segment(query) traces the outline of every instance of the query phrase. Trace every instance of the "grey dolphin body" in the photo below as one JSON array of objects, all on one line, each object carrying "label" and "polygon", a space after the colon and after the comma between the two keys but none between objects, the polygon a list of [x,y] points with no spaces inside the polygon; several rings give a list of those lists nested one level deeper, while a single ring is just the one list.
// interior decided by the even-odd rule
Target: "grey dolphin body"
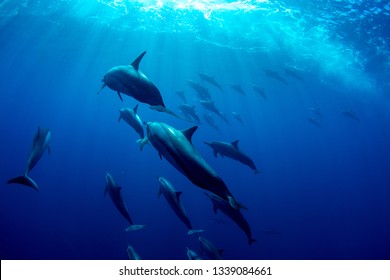
[{"label": "grey dolphin body", "polygon": [[197,253],[192,250],[188,248],[187,249],[187,256],[189,260],[202,260],[198,255]]},{"label": "grey dolphin body", "polygon": [[166,179],[162,177],[158,177],[160,189],[159,187],[158,197],[160,197],[162,193],[163,194],[171,208],[177,216],[187,227],[189,229],[188,234],[190,235],[194,233],[200,232],[203,230],[193,230],[191,223],[189,219],[182,203],[180,199],[182,192],[177,192],[174,188],[172,184]]},{"label": "grey dolphin body", "polygon": [[198,74],[202,80],[203,81],[205,81],[212,85],[216,87],[222,92],[223,92],[221,85],[216,81],[214,76],[212,76],[202,73],[198,73]]},{"label": "grey dolphin body", "polygon": [[180,172],[188,178],[192,183],[201,188],[216,194],[224,199],[228,200],[231,206],[239,208],[239,205],[236,201],[224,182],[219,175],[218,175],[193,146],[191,140],[193,134],[196,130],[197,126],[181,131],[174,128],[164,123],[158,122],[148,122],[146,126],[147,134],[147,138],[140,142],[141,146],[149,140],[158,152],[162,156]]},{"label": "grey dolphin body", "polygon": [[203,115],[204,120],[212,127],[218,132],[221,133],[221,132],[219,128],[215,122],[215,121],[213,117],[211,114],[212,113],[207,113]]},{"label": "grey dolphin body", "polygon": [[132,220],[129,213],[126,205],[123,199],[121,192],[121,187],[117,185],[112,175],[108,173],[106,173],[106,186],[104,194],[105,195],[108,193],[112,201],[117,209],[125,219],[129,222],[130,226],[125,230],[128,231],[132,231],[144,228],[146,226],[142,225],[135,225]]},{"label": "grey dolphin body", "polygon": [[267,101],[267,97],[265,93],[263,88],[261,88],[258,86],[253,84],[252,86],[253,90],[257,92],[257,93],[261,95],[264,100]]},{"label": "grey dolphin body", "polygon": [[217,115],[228,124],[230,124],[229,123],[225,115],[220,111],[216,107],[214,103],[214,101],[208,100],[201,100],[200,102],[203,107],[208,110],[216,114]]},{"label": "grey dolphin body", "polygon": [[200,236],[199,235],[198,239],[200,242],[201,247],[201,251],[206,253],[210,259],[218,260],[222,260],[223,259],[222,256],[224,250],[222,249],[218,249],[208,240]]},{"label": "grey dolphin body", "polygon": [[187,84],[197,92],[199,98],[205,100],[211,100],[211,96],[209,92],[207,91],[209,90],[198,83],[192,82],[194,81],[187,80]]},{"label": "grey dolphin body", "polygon": [[239,209],[235,209],[230,206],[226,201],[214,194],[209,194],[205,193],[211,200],[213,204],[213,209],[215,213],[216,213],[218,209],[222,212],[239,226],[240,229],[246,234],[248,241],[249,244],[251,244],[256,241],[256,240],[252,238],[251,232],[251,228]]},{"label": "grey dolphin body", "polygon": [[286,68],[288,67],[284,68],[286,74],[300,81],[301,82],[303,82],[303,78],[302,77],[299,73],[300,71],[301,73],[301,71],[295,68]]},{"label": "grey dolphin body", "polygon": [[143,57],[147,53],[144,51],[129,65],[116,66],[110,69],[104,76],[102,80],[103,84],[98,93],[106,86],[117,92],[119,98],[123,101],[121,94],[122,93],[131,97],[143,103],[149,104],[151,109],[170,114],[177,117],[177,115],[170,110],[166,108],[159,90],[148,77],[139,70],[139,65]]},{"label": "grey dolphin body", "polygon": [[202,123],[200,121],[200,119],[195,110],[195,105],[192,105],[192,106],[188,104],[182,104],[178,106],[181,111],[187,118],[192,119],[194,119],[198,124]]},{"label": "grey dolphin body", "polygon": [[39,127],[32,141],[32,145],[30,151],[25,170],[24,175],[13,178],[7,181],[8,184],[15,183],[25,185],[31,187],[37,191],[40,189],[33,179],[28,176],[29,173],[38,162],[41,158],[46,150],[50,153],[49,143],[51,138],[51,131],[48,129]]},{"label": "grey dolphin body", "polygon": [[357,116],[355,112],[351,110],[341,110],[341,113],[346,117],[353,119],[357,121],[361,121],[360,120]]},{"label": "grey dolphin body", "polygon": [[240,114],[236,112],[232,112],[232,114],[237,121],[241,123],[242,126],[244,126],[244,123],[243,122]]},{"label": "grey dolphin body", "polygon": [[312,117],[308,117],[307,120],[312,124],[320,128],[322,128],[322,126],[316,119]]},{"label": "grey dolphin body", "polygon": [[315,107],[310,107],[309,110],[314,114],[315,114],[320,117],[323,117],[323,115],[320,110],[319,108]]},{"label": "grey dolphin body", "polygon": [[142,259],[132,246],[128,245],[127,250],[128,255],[130,260],[140,260]]},{"label": "grey dolphin body", "polygon": [[264,71],[267,76],[267,77],[271,77],[285,84],[286,85],[288,85],[287,81],[280,76],[278,72],[272,71],[273,70],[264,69]]},{"label": "grey dolphin body", "polygon": [[119,121],[122,119],[127,123],[138,133],[141,138],[144,138],[144,130],[142,124],[142,122],[138,114],[137,115],[138,104],[132,109],[126,108],[120,109],[120,112]]},{"label": "grey dolphin body", "polygon": [[210,142],[205,142],[205,144],[209,145],[213,150],[214,155],[216,158],[219,153],[223,158],[225,156],[240,162],[250,167],[255,173],[256,174],[260,173],[260,172],[256,167],[252,159],[250,158],[241,151],[238,147],[238,141],[240,140],[236,140],[231,143],[216,141]]},{"label": "grey dolphin body", "polygon": [[238,92],[242,95],[246,95],[246,94],[242,89],[240,85],[231,84],[230,87],[234,90]]}]

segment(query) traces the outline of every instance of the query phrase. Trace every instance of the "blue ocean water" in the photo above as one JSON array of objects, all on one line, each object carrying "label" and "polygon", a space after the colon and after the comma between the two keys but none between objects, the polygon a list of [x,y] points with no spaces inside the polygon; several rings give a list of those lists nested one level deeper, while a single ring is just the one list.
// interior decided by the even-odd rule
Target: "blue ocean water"
[{"label": "blue ocean water", "polygon": [[[1,129],[0,164],[0,259],[127,259],[126,246],[131,245],[143,259],[186,259],[187,246],[205,258],[196,236],[187,236],[187,228],[174,214],[164,198],[157,199],[159,176],[165,177],[181,192],[182,201],[195,229],[204,229],[202,236],[224,251],[223,259],[390,259],[390,91],[389,26],[390,5],[388,1],[274,1],[116,1],[103,0],[32,1],[21,0],[0,2],[0,125]],[[202,121],[193,137],[193,145],[221,177],[238,200],[249,209],[241,211],[250,226],[256,242],[249,246],[242,230],[222,213],[214,213],[211,201],[194,185],[147,144],[141,153],[136,141],[140,137],[124,121],[118,122],[119,109],[139,104],[138,113],[144,122],[159,121],[181,130],[197,125],[157,111],[123,94],[123,103],[114,91],[106,88],[97,95],[103,76],[111,67],[130,64],[142,51],[147,51],[139,67],[159,89],[168,108],[180,114],[178,107],[183,102],[175,92],[183,90],[189,104],[194,105]],[[39,193],[25,186],[5,183],[11,178],[23,174],[33,137],[39,127],[51,128],[51,155],[45,154],[30,174],[40,187]],[[135,223],[148,225],[140,231],[126,232],[127,223],[104,193],[106,172],[111,173],[122,189],[123,198]],[[214,157],[211,149],[202,142],[218,141],[231,142],[238,139],[241,150],[251,157],[262,174],[255,175],[249,167],[228,158]],[[207,124],[202,117],[207,111],[203,108],[195,91],[186,83],[189,79],[207,88],[217,107],[228,117],[229,125],[213,114],[221,134]],[[224,91],[200,79],[198,73],[214,75]],[[283,80],[267,76],[264,69],[276,71]],[[245,96],[233,90],[231,84],[241,85]],[[343,115],[342,111],[353,111],[359,120]],[[263,89],[265,97],[253,90],[253,83]],[[243,125],[233,117],[232,112],[240,113]],[[300,76],[288,75],[285,69],[291,69]]]}]

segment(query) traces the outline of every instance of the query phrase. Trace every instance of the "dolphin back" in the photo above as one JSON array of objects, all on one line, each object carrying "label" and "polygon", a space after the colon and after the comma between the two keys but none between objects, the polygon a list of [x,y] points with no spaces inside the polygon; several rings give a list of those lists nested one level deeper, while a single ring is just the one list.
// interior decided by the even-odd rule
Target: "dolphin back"
[{"label": "dolphin back", "polygon": [[13,184],[11,183],[21,184],[32,188],[37,191],[39,191],[39,187],[38,186],[33,179],[32,179],[26,175],[22,175],[11,179],[7,181],[7,184]]}]

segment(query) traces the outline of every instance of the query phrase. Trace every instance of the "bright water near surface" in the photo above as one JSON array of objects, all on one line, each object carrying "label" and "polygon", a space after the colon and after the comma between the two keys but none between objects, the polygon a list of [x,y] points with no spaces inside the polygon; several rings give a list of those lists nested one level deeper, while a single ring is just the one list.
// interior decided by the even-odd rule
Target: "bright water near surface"
[{"label": "bright water near surface", "polygon": [[[389,35],[390,3],[386,1],[264,1],[123,1],[95,0],[32,1],[0,1],[0,126],[1,130],[0,163],[0,259],[127,259],[127,246],[131,245],[143,259],[187,259],[186,246],[206,258],[195,235],[188,237],[186,226],[179,220],[163,197],[157,198],[159,175],[167,179],[182,193],[181,199],[194,228],[205,230],[200,235],[225,252],[221,256],[226,259],[390,259],[390,82]],[[140,69],[159,89],[167,107],[181,115],[178,106],[184,102],[176,91],[183,91],[189,105],[194,105],[201,122],[193,137],[193,145],[224,181],[237,200],[249,209],[241,211],[251,228],[255,242],[250,246],[243,231],[223,213],[214,213],[212,203],[201,188],[194,185],[165,159],[160,157],[152,145],[146,145],[141,153],[137,142],[138,134],[123,121],[118,122],[119,109],[139,104],[138,113],[144,122],[155,121],[166,123],[177,129],[185,129],[197,124],[149,109],[148,105],[122,94],[123,103],[114,91],[106,87],[97,95],[104,74],[113,66],[130,64],[142,51],[148,51],[140,64]],[[25,186],[5,183],[11,178],[23,174],[33,137],[39,127],[51,129],[50,156],[46,152],[30,173],[41,189],[37,192]],[[122,195],[133,221],[148,226],[140,231],[126,232],[127,223],[114,206],[108,195],[104,196],[106,171],[111,173],[122,189]],[[239,139],[239,148],[252,158],[261,173],[256,175],[249,167],[226,157],[216,157],[204,142],[219,141],[230,142]],[[189,86],[188,81],[196,82],[207,89],[217,108],[226,116],[228,123],[210,111],[219,131],[208,124],[203,117],[207,112],[195,90]],[[200,78],[198,72],[214,76],[222,90]],[[230,85],[239,85],[245,94],[235,91]],[[267,76],[265,70],[275,71],[279,76]],[[242,125],[231,113],[240,114]],[[264,92],[254,91],[255,84]]]}]

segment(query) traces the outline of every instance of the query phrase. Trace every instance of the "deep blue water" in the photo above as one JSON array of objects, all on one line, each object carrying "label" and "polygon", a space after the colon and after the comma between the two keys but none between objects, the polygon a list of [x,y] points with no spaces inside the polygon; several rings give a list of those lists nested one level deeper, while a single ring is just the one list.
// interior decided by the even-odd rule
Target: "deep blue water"
[{"label": "deep blue water", "polygon": [[[224,259],[390,259],[390,139],[389,34],[385,32],[389,22],[390,4],[385,1],[329,1],[321,6],[315,1],[192,1],[199,4],[185,7],[166,1],[161,6],[151,1],[114,1],[73,1],[3,1],[0,5],[0,125],[1,129],[0,166],[0,259],[127,259],[126,245],[131,244],[143,259],[186,259],[186,246],[200,254],[199,241],[193,236],[188,236],[186,227],[173,213],[164,198],[157,199],[158,175],[167,178],[182,194],[181,198],[195,229],[205,229],[202,235],[224,251]],[[190,104],[195,105],[200,117],[205,113],[194,90],[187,85],[187,80],[198,82],[207,87],[217,107],[227,115],[230,125],[213,116],[221,131],[221,135],[203,121],[193,138],[193,145],[218,173],[238,200],[249,209],[241,211],[250,225],[256,242],[249,246],[243,232],[222,213],[214,214],[211,203],[202,191],[175,169],[149,145],[141,152],[136,142],[138,135],[125,122],[118,122],[119,108],[132,108],[139,102],[123,94],[123,103],[114,91],[106,88],[97,96],[104,74],[113,66],[129,64],[146,49],[140,68],[159,88],[167,106],[177,113],[182,102],[175,92],[183,89]],[[7,180],[23,173],[33,137],[39,126],[51,128],[51,155],[45,154],[30,174],[40,187],[39,193],[22,185],[6,184]],[[122,187],[123,196],[135,223],[148,225],[144,230],[125,233],[127,223],[104,193],[106,172],[110,172]],[[250,168],[228,158],[215,157],[203,141],[232,141],[240,139],[239,147],[254,160],[261,173],[256,176]],[[138,113],[143,121],[160,121],[181,130],[196,125],[149,109],[146,104],[139,104]],[[212,74],[223,87],[223,92],[199,79],[198,72]],[[287,81],[288,85],[265,75],[263,69],[275,70]],[[285,74],[284,67],[299,69],[303,82]],[[360,121],[345,117],[340,110],[354,110]],[[252,90],[252,83],[264,88],[267,100]],[[230,88],[230,84],[239,84],[247,94],[241,95]],[[232,111],[240,113],[244,127],[232,117]],[[311,107],[319,108],[323,116],[316,116]],[[315,118],[321,128],[308,121],[309,116]]]}]

